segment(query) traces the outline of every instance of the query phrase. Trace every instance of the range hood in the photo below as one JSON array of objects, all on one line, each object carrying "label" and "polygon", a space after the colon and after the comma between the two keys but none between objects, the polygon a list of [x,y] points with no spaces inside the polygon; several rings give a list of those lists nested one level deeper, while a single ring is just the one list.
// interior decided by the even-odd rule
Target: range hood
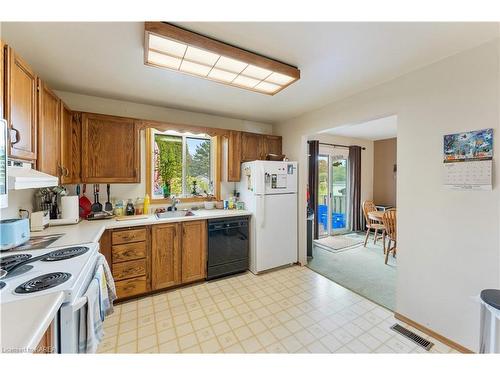
[{"label": "range hood", "polygon": [[57,177],[32,169],[31,163],[24,163],[14,162],[9,160],[7,169],[8,181],[8,190],[17,190],[35,188],[39,188],[57,186],[58,184],[58,179]]}]

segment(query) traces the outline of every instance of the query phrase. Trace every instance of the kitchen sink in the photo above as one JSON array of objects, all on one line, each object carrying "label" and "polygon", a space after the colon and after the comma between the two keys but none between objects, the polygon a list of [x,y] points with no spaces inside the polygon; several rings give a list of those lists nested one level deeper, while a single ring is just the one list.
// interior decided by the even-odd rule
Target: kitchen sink
[{"label": "kitchen sink", "polygon": [[181,217],[192,216],[196,215],[191,211],[185,210],[182,210],[178,211],[169,211],[157,213],[155,214],[158,220],[159,219],[177,218]]}]

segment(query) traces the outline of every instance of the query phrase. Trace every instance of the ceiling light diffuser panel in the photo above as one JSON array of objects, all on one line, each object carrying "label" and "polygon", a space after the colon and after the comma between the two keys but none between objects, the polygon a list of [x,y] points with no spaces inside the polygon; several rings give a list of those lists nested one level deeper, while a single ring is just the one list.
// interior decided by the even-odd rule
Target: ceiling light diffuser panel
[{"label": "ceiling light diffuser panel", "polygon": [[269,95],[274,95],[300,78],[300,71],[296,67],[253,53],[163,22],[145,22],[145,64],[196,76],[225,84]]}]

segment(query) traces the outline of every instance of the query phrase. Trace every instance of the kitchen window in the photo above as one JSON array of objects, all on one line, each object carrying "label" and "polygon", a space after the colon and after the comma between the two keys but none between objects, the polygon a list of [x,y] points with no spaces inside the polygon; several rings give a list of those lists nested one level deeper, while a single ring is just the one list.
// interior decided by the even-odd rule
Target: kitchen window
[{"label": "kitchen window", "polygon": [[215,195],[214,176],[216,154],[213,139],[205,134],[182,133],[175,131],[160,132],[155,130],[150,130],[149,142],[151,142],[148,148],[150,161],[149,166],[149,193],[153,200],[167,199],[171,195],[188,200],[206,199],[207,195]]}]

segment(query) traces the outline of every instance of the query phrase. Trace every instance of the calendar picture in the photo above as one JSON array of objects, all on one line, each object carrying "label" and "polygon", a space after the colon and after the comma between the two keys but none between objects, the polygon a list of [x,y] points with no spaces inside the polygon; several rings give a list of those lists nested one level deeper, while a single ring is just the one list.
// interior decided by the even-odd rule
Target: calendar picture
[{"label": "calendar picture", "polygon": [[444,136],[444,163],[463,161],[484,160],[491,160],[493,156],[493,129],[482,129],[484,130],[471,131],[462,133],[450,134]]}]

